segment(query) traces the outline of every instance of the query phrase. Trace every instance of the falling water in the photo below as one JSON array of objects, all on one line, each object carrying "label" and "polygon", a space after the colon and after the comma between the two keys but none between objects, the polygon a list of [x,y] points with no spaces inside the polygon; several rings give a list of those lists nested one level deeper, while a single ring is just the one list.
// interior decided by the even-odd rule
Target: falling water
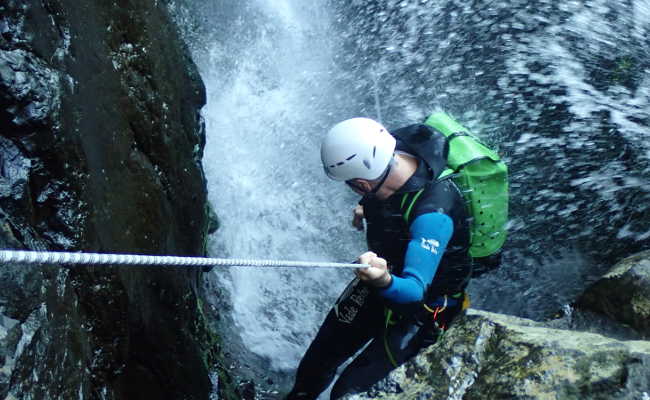
[{"label": "falling water", "polygon": [[[354,230],[349,222],[356,198],[343,187],[327,180],[323,174],[318,149],[322,132],[340,115],[345,102],[332,102],[331,98],[339,92],[334,86],[336,70],[332,63],[333,51],[329,35],[331,16],[323,5],[288,0],[271,2],[259,0],[237,5],[237,9],[231,14],[226,36],[207,44],[202,50],[199,63],[207,90],[207,104],[203,112],[207,134],[204,165],[208,181],[209,199],[219,214],[221,229],[210,239],[209,250],[212,255],[227,257],[349,262],[363,249],[362,235]],[[215,270],[221,284],[231,295],[226,302],[232,309],[228,328],[238,344],[227,349],[236,354],[240,364],[257,364],[250,371],[243,367],[240,373],[262,380],[262,376],[286,385],[304,350],[333,301],[350,278],[351,271],[276,269],[247,269]]]},{"label": "falling water", "polygon": [[[364,249],[362,237],[349,226],[350,210],[357,199],[341,186],[326,180],[320,168],[318,142],[330,124],[355,115],[377,118],[391,128],[423,120],[434,109],[446,110],[501,152],[511,169],[511,222],[504,266],[497,272],[475,281],[471,287],[475,307],[542,319],[567,303],[616,259],[649,245],[650,159],[650,0],[535,1],[383,0],[268,0],[188,2],[199,31],[185,32],[207,87],[208,101],[204,111],[208,136],[204,164],[209,183],[209,198],[221,218],[221,228],[210,240],[210,254],[223,257],[348,261]],[[232,332],[241,339],[242,358],[251,360],[253,374],[292,372],[323,316],[348,278],[338,271],[236,270],[215,272],[230,296]]]}]

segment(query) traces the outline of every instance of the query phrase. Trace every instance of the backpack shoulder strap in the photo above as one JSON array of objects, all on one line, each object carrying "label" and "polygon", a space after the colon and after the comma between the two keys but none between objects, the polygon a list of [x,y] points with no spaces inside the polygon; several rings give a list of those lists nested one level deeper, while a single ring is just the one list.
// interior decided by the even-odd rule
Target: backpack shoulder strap
[{"label": "backpack shoulder strap", "polygon": [[420,196],[424,192],[425,188],[423,188],[415,192],[409,192],[404,194],[402,198],[400,206],[400,210],[402,211],[402,215],[407,225],[410,223],[410,219],[411,213],[415,204]]}]

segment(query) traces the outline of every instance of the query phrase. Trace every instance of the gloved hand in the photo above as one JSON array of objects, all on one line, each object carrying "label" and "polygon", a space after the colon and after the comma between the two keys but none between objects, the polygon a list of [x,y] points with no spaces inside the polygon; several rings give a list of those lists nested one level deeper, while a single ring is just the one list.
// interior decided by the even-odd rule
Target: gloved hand
[{"label": "gloved hand", "polygon": [[356,272],[357,277],[362,281],[372,286],[379,288],[384,288],[389,286],[392,282],[392,278],[387,265],[387,261],[373,252],[366,252],[360,256],[358,260],[360,264],[367,264],[371,267],[357,269]]}]

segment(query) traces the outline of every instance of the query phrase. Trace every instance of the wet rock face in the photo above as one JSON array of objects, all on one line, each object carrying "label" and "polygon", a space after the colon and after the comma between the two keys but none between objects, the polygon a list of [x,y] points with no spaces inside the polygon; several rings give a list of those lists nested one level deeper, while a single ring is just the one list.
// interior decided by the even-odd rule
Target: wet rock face
[{"label": "wet rock face", "polygon": [[627,258],[618,263],[605,275],[584,292],[575,305],[579,308],[602,314],[613,320],[627,325],[635,329],[646,339],[650,339],[650,251],[646,251]]},{"label": "wet rock face", "polygon": [[650,366],[650,342],[638,341],[619,341],[596,334],[545,328],[542,324],[525,319],[478,311],[470,310],[467,316],[460,319],[444,336],[440,342],[426,349],[412,360],[397,369],[383,382],[367,393],[346,396],[346,400],[377,399],[549,399],[638,399],[647,397],[650,383],[647,371]]},{"label": "wet rock face", "polygon": [[[199,110],[204,103],[204,90],[198,74],[167,15],[165,5],[153,0],[88,1],[56,0],[7,0],[0,3],[0,245],[4,248],[57,249],[109,252],[190,255],[202,254],[207,227],[205,182],[200,164],[204,143],[204,132]],[[147,268],[73,268],[69,270],[50,265],[39,268],[4,264],[0,270],[0,311],[20,323],[0,336],[16,338],[16,345],[3,348],[5,362],[0,379],[0,397],[8,393],[17,398],[207,398],[210,388],[204,351],[194,339],[204,327],[197,317],[197,271]]]},{"label": "wet rock face", "polygon": [[527,0],[499,1],[486,8],[477,1],[448,0],[422,3],[385,0],[333,1],[332,5],[338,26],[344,33],[346,46],[337,59],[351,73],[340,78],[355,92],[349,98],[366,100],[361,104],[347,106],[347,113],[356,106],[363,113],[374,115],[375,100],[365,94],[381,89],[381,116],[389,129],[422,120],[438,105],[496,148],[509,166],[510,200],[509,238],[505,248],[525,253],[522,258],[546,254],[551,242],[556,253],[560,247],[578,250],[593,260],[589,278],[597,278],[614,262],[630,254],[650,247],[650,237],[646,233],[650,219],[649,194],[645,184],[650,177],[650,160],[647,156],[648,105],[648,25],[635,23],[637,10],[621,2],[602,2],[600,9],[576,3],[560,7],[554,1],[539,1],[533,10]]}]

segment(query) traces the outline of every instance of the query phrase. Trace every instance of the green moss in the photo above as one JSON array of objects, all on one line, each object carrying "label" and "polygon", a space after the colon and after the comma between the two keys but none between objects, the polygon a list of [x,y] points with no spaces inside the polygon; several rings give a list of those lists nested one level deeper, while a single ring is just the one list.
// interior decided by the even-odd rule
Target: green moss
[{"label": "green moss", "polygon": [[219,218],[214,209],[209,201],[206,201],[205,210],[205,216],[203,230],[203,254],[207,254],[209,235],[215,233],[220,227],[220,222]]},{"label": "green moss", "polygon": [[208,221],[208,233],[211,234],[216,232],[220,227],[220,221],[217,214],[216,213],[210,202],[206,202],[207,213]]},{"label": "green moss", "polygon": [[224,365],[223,346],[221,338],[211,327],[205,314],[203,301],[200,297],[196,297],[196,318],[193,325],[193,335],[196,341],[201,347],[202,360],[207,371],[214,372],[218,375],[219,387],[219,399],[228,400],[235,400],[239,399],[234,382],[228,371],[227,367]]},{"label": "green moss", "polygon": [[615,65],[611,73],[611,83],[631,88],[635,85],[639,78],[637,70],[637,63],[631,56],[624,56],[619,58],[615,61]]},{"label": "green moss", "polygon": [[630,72],[634,65],[634,61],[629,57],[623,57],[617,60],[616,65],[613,72],[613,79],[616,83],[616,81],[620,81],[622,77]]}]

